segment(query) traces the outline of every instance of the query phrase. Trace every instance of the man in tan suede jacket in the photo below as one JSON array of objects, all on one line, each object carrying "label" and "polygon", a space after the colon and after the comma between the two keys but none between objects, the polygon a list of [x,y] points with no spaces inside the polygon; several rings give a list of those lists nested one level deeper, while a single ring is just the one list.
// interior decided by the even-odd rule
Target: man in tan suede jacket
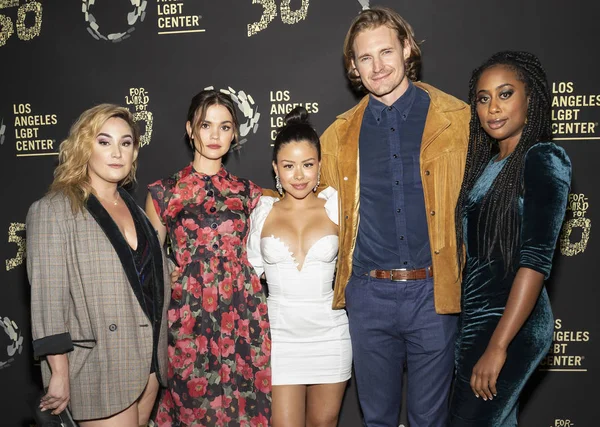
[{"label": "man in tan suede jacket", "polygon": [[411,427],[445,426],[447,421],[448,399],[454,364],[453,354],[457,315],[460,310],[460,277],[457,265],[454,211],[462,179],[467,149],[470,113],[465,103],[427,84],[416,82],[421,54],[410,25],[393,10],[377,7],[362,12],[352,24],[345,41],[344,55],[350,81],[369,92],[355,107],[338,117],[322,136],[321,182],[337,189],[340,197],[339,251],[333,308],[347,308],[349,317],[358,394],[366,426],[397,426],[400,411],[403,371],[407,366],[408,384],[408,414]]}]

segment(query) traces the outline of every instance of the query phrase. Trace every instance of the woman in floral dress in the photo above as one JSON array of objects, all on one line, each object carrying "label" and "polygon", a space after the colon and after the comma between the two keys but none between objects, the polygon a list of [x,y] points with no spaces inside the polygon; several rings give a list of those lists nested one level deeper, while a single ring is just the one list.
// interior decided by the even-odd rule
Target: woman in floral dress
[{"label": "woman in floral dress", "polygon": [[168,315],[169,325],[169,357],[168,386],[160,402],[156,419],[158,426],[248,426],[265,427],[269,425],[271,400],[270,337],[265,293],[247,258],[246,247],[249,217],[261,194],[260,188],[250,181],[230,174],[220,163],[234,141],[238,130],[235,107],[229,95],[207,89],[196,95],[191,101],[186,129],[195,156],[192,164],[173,175],[150,185],[146,210],[162,241],[169,235],[180,275],[173,287]]}]

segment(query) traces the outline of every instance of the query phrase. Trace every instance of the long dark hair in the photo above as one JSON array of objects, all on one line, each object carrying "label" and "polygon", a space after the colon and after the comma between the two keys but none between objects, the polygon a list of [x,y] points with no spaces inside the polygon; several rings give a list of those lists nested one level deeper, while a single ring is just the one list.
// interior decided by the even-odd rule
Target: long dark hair
[{"label": "long dark hair", "polygon": [[[228,94],[218,91],[210,89],[205,89],[194,96],[191,101],[188,109],[187,118],[191,125],[192,131],[195,132],[198,124],[203,122],[209,107],[216,105],[221,105],[227,108],[232,117],[235,137],[232,146],[236,144],[239,139],[239,120],[238,122],[236,107],[232,99]],[[186,132],[186,139],[193,151],[194,150],[194,146]]]},{"label": "long dark hair", "polygon": [[469,86],[469,101],[471,109],[470,134],[465,172],[455,212],[455,225],[457,240],[457,253],[459,268],[463,268],[463,216],[468,195],[479,177],[497,150],[497,144],[482,128],[476,110],[477,101],[476,87],[482,73],[493,66],[502,65],[514,70],[518,79],[524,84],[528,101],[526,123],[517,146],[492,184],[490,189],[482,199],[477,228],[478,232],[477,241],[483,232],[483,248],[477,248],[479,254],[489,259],[494,249],[499,249],[502,255],[506,272],[513,270],[513,262],[518,247],[521,225],[518,210],[519,197],[523,194],[523,171],[526,153],[531,146],[540,141],[548,141],[552,140],[551,121],[551,99],[545,72],[536,56],[527,52],[504,51],[495,54],[482,65],[473,71]]}]

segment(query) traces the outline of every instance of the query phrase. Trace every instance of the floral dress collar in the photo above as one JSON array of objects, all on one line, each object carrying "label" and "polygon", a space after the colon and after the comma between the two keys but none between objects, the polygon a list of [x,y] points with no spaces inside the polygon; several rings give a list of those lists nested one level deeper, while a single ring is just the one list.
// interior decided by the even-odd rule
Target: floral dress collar
[{"label": "floral dress collar", "polygon": [[222,163],[220,168],[217,173],[213,175],[209,175],[205,173],[195,170],[192,163],[191,163],[181,171],[180,181],[190,176],[197,177],[206,181],[211,181],[216,184],[218,182],[224,179],[230,179],[230,175]]}]

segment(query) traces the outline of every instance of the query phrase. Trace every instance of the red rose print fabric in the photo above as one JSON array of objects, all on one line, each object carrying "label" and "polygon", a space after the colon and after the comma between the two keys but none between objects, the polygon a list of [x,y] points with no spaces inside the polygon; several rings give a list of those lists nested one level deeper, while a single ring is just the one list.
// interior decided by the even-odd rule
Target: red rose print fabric
[{"label": "red rose print fabric", "polygon": [[270,348],[271,344],[265,292],[247,259],[246,246],[250,213],[258,202],[261,193],[260,188],[248,180],[235,177],[222,168],[216,175],[210,176],[196,172],[191,165],[171,177],[151,184],[149,188],[156,210],[166,227],[181,275],[173,287],[168,314],[169,336],[169,355],[168,388],[161,398],[155,421],[158,426],[168,427],[191,426],[230,426],[269,427],[271,392]]}]

